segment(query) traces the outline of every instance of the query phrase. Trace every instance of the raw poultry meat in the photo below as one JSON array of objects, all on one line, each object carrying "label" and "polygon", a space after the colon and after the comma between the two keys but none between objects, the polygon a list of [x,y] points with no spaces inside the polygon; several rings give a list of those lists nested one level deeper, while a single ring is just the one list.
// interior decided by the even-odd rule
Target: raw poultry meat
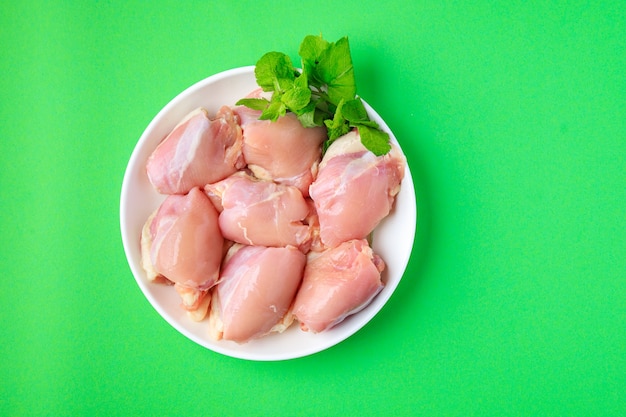
[{"label": "raw poultry meat", "polygon": [[194,187],[202,187],[206,184],[221,180],[241,168],[245,166],[242,151],[242,132],[237,119],[231,108],[223,106],[218,112],[214,119],[210,119],[208,112],[205,108],[198,108],[186,116],[158,146],[148,159],[147,166],[147,173],[150,181],[159,193],[166,194],[184,194]]},{"label": "raw poultry meat", "polygon": [[144,268],[152,271],[152,279],[161,275],[178,286],[202,291],[208,289],[215,284],[218,278],[223,252],[224,240],[218,226],[218,212],[204,192],[195,187],[187,195],[171,195],[166,198],[145,226],[141,244]]},{"label": "raw poultry meat", "polygon": [[359,133],[355,130],[334,141],[322,159],[317,179],[310,185],[310,196],[314,201],[319,221],[320,228],[319,232],[322,243],[330,248],[351,239],[361,239],[367,237],[385,216],[389,214],[404,174],[405,159],[398,147],[392,144],[392,149],[388,154],[378,157],[364,148],[360,141]]},{"label": "raw poultry meat", "polygon": [[[147,160],[148,178],[159,193],[170,194],[146,222],[141,235],[142,265],[151,281],[172,284],[181,299],[182,306],[192,320],[201,321],[208,316],[209,332],[215,340],[225,339],[241,343],[287,329],[297,318],[302,330],[317,333],[331,328],[368,305],[384,286],[381,274],[385,268],[385,262],[371,250],[367,238],[392,208],[404,174],[405,158],[396,144],[387,155],[378,157],[364,148],[356,129],[334,141],[322,159],[321,144],[326,138],[325,128],[304,128],[292,113],[273,122],[258,119],[260,112],[241,107],[223,106],[213,120],[203,108],[194,111],[178,124]],[[261,90],[251,93],[251,97],[263,96]]]},{"label": "raw poultry meat", "polygon": [[249,169],[259,178],[297,187],[305,197],[308,196],[308,189],[317,174],[317,167],[321,154],[321,144],[326,138],[326,129],[322,127],[305,128],[293,113],[289,113],[274,122],[267,120],[260,120],[242,116],[243,142],[243,154]]},{"label": "raw poultry meat", "polygon": [[241,344],[274,331],[281,331],[288,327],[291,322],[283,322],[302,279],[303,270],[306,262],[306,255],[294,247],[278,248],[258,246],[247,246],[237,244],[230,249],[225,260],[218,285],[214,288],[209,320],[210,332],[213,338],[231,340]]},{"label": "raw poultry meat", "polygon": [[309,206],[299,190],[295,187],[257,179],[252,177],[244,172],[240,172],[214,184],[210,184],[205,187],[207,194],[221,213],[219,215],[219,226],[224,237],[236,242],[249,245],[274,246],[294,246],[306,251],[310,242],[309,226],[303,223],[309,212]]},{"label": "raw poultry meat", "polygon": [[379,256],[375,255],[365,239],[345,241],[336,247],[320,253],[310,252],[304,272],[303,282],[294,302],[293,311],[294,316],[299,320],[302,330],[318,333],[327,330],[342,321],[348,316],[357,312],[364,308],[383,287],[381,279],[381,272],[385,269],[385,264]]}]

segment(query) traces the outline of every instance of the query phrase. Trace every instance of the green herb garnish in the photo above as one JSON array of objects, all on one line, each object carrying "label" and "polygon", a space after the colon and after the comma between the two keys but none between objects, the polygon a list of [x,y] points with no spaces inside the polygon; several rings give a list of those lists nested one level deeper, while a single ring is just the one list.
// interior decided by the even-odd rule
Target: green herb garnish
[{"label": "green herb garnish", "polygon": [[271,52],[264,54],[255,66],[255,75],[257,83],[265,92],[272,92],[271,99],[259,98],[246,98],[239,100],[236,104],[262,111],[260,119],[275,121],[288,112],[294,113],[304,127],[326,126],[328,138],[323,145],[324,152],[332,142],[352,129],[357,127],[363,145],[377,156],[386,154],[391,148],[388,134],[380,129],[377,123],[369,119],[362,101],[356,94],[356,85],[348,38],[344,37],[333,43],[325,40],[320,36],[309,35],[304,38],[299,50],[302,66],[301,71],[294,67],[289,56],[280,52]]}]

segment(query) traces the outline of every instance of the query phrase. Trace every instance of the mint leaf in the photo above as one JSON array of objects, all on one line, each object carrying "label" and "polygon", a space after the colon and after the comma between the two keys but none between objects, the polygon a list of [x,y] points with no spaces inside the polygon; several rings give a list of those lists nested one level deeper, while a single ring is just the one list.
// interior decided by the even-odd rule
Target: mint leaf
[{"label": "mint leaf", "polygon": [[304,108],[310,103],[311,95],[311,90],[309,89],[306,77],[302,76],[298,76],[290,88],[286,89],[280,100],[288,107],[286,108],[295,113]]},{"label": "mint leaf", "polygon": [[301,44],[298,52],[301,58],[303,73],[308,79],[310,85],[318,89],[321,88],[324,83],[317,74],[317,66],[322,55],[329,45],[329,42],[323,39],[321,35],[319,36],[308,35],[304,39]]},{"label": "mint leaf", "polygon": [[302,60],[303,64],[305,64],[314,67],[319,60],[323,52],[328,48],[329,42],[323,39],[321,35],[320,36],[308,35],[303,40],[300,46],[298,53]]},{"label": "mint leaf", "polygon": [[344,135],[350,131],[350,126],[347,120],[343,116],[342,109],[344,102],[341,100],[335,112],[333,119],[328,119],[324,121],[328,132],[329,142],[332,142],[339,137]]},{"label": "mint leaf", "polygon": [[255,73],[257,84],[265,91],[279,91],[287,88],[292,85],[295,78],[295,70],[289,56],[279,52],[267,52],[257,63],[255,69]]},{"label": "mint leaf", "polygon": [[352,123],[361,122],[369,120],[369,118],[366,110],[361,99],[357,98],[350,100],[346,101],[343,107],[342,111],[346,119]]},{"label": "mint leaf", "polygon": [[299,120],[304,127],[310,127],[323,126],[324,124],[323,119],[321,119],[316,111],[316,102],[313,101],[308,103],[308,105],[298,111],[295,112]]},{"label": "mint leaf", "polygon": [[308,87],[304,88],[298,87],[293,87],[285,92],[282,96],[281,100],[292,112],[296,112],[307,106],[309,104],[311,96],[311,91]]},{"label": "mint leaf", "polygon": [[262,98],[242,98],[234,104],[238,106],[242,105],[255,110],[263,110],[267,108],[269,104],[269,100]]},{"label": "mint leaf", "polygon": [[386,154],[390,151],[391,147],[389,143],[389,135],[381,130],[369,127],[364,125],[357,126],[362,144],[369,150],[377,156],[381,156]]},{"label": "mint leaf", "polygon": [[322,80],[327,86],[327,92],[330,102],[337,105],[341,99],[350,100],[354,98],[356,94],[356,85],[352,61],[349,46],[348,38],[344,37],[334,43],[331,43],[321,54],[317,68],[317,72]]},{"label": "mint leaf", "polygon": [[286,115],[286,107],[282,100],[282,94],[280,94],[275,92],[272,96],[272,98],[268,105],[263,111],[259,119],[262,120],[267,120],[276,121],[280,117]]}]

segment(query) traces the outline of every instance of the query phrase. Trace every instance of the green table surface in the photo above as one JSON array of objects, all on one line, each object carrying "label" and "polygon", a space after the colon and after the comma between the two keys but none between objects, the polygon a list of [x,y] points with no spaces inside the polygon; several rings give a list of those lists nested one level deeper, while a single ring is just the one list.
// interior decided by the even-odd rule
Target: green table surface
[{"label": "green table surface", "polygon": [[[0,76],[1,304],[0,416],[52,415],[226,415],[622,416],[626,414],[626,8],[624,1],[594,2],[509,1],[505,2],[324,0],[313,2],[124,2],[5,2],[0,8]],[[143,296],[128,267],[120,237],[119,198],[124,170],[138,138],[156,113],[181,90],[216,72],[253,63],[265,52],[277,49],[297,60],[297,49],[304,35],[321,33],[330,41],[349,36],[359,92],[386,120],[406,152],[413,176],[418,205],[418,229],[409,265],[396,292],[380,313],[353,337],[319,354],[282,362],[250,362],[217,354],[190,341],[165,322]]]}]

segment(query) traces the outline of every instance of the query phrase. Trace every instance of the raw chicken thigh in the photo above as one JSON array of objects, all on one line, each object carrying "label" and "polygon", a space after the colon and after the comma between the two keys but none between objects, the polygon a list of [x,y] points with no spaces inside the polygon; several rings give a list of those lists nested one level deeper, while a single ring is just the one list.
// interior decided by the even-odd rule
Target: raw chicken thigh
[{"label": "raw chicken thigh", "polygon": [[259,120],[248,117],[242,116],[243,142],[243,153],[249,169],[259,178],[297,187],[305,197],[308,196],[308,189],[317,174],[317,167],[321,154],[321,144],[326,138],[326,131],[324,127],[305,128],[293,113],[289,113],[274,122],[267,120]]},{"label": "raw chicken thigh", "polygon": [[147,164],[147,173],[150,181],[159,193],[166,194],[184,194],[194,187],[202,187],[208,183],[218,181],[237,171],[245,166],[242,153],[242,132],[234,113],[229,107],[223,106],[218,112],[215,119],[211,120],[206,109],[200,108],[192,112],[174,128],[170,134],[161,142],[149,158]]},{"label": "raw chicken thigh", "polygon": [[292,186],[282,185],[270,181],[258,180],[242,172],[233,175],[217,183],[206,185],[205,190],[215,205],[220,210],[219,219],[220,230],[225,238],[242,244],[268,246],[295,246],[307,251],[310,241],[309,227],[303,223],[309,212],[309,207],[306,201],[298,189]]},{"label": "raw chicken thigh", "polygon": [[[161,276],[183,288],[183,293],[189,293],[184,288],[202,291],[207,290],[217,282],[223,253],[224,240],[219,229],[217,211],[207,196],[197,186],[186,195],[171,195],[166,198],[145,226],[141,244],[144,268],[154,271],[152,278]],[[192,297],[200,297],[199,293]],[[196,301],[191,301],[192,306]]]},{"label": "raw chicken thigh", "polygon": [[321,163],[317,179],[310,185],[310,196],[314,201],[319,221],[320,228],[319,232],[322,243],[330,248],[351,239],[361,239],[367,237],[385,216],[389,214],[404,174],[405,159],[398,147],[392,143],[392,149],[388,154],[378,157],[364,148],[357,131],[355,130],[336,140],[328,149]]},{"label": "raw chicken thigh", "polygon": [[209,321],[210,331],[213,338],[231,340],[241,344],[274,331],[281,331],[287,328],[291,322],[283,322],[302,279],[303,270],[306,262],[306,255],[294,247],[280,248],[238,245],[231,248],[224,262],[219,284],[214,288]]},{"label": "raw chicken thigh", "polygon": [[303,281],[295,300],[293,308],[293,314],[300,322],[302,330],[318,333],[327,330],[342,321],[348,316],[361,310],[374,298],[383,287],[381,279],[381,273],[385,267],[383,260],[373,253],[366,240],[350,240],[321,253],[311,252],[308,257],[308,262],[305,268]]}]

